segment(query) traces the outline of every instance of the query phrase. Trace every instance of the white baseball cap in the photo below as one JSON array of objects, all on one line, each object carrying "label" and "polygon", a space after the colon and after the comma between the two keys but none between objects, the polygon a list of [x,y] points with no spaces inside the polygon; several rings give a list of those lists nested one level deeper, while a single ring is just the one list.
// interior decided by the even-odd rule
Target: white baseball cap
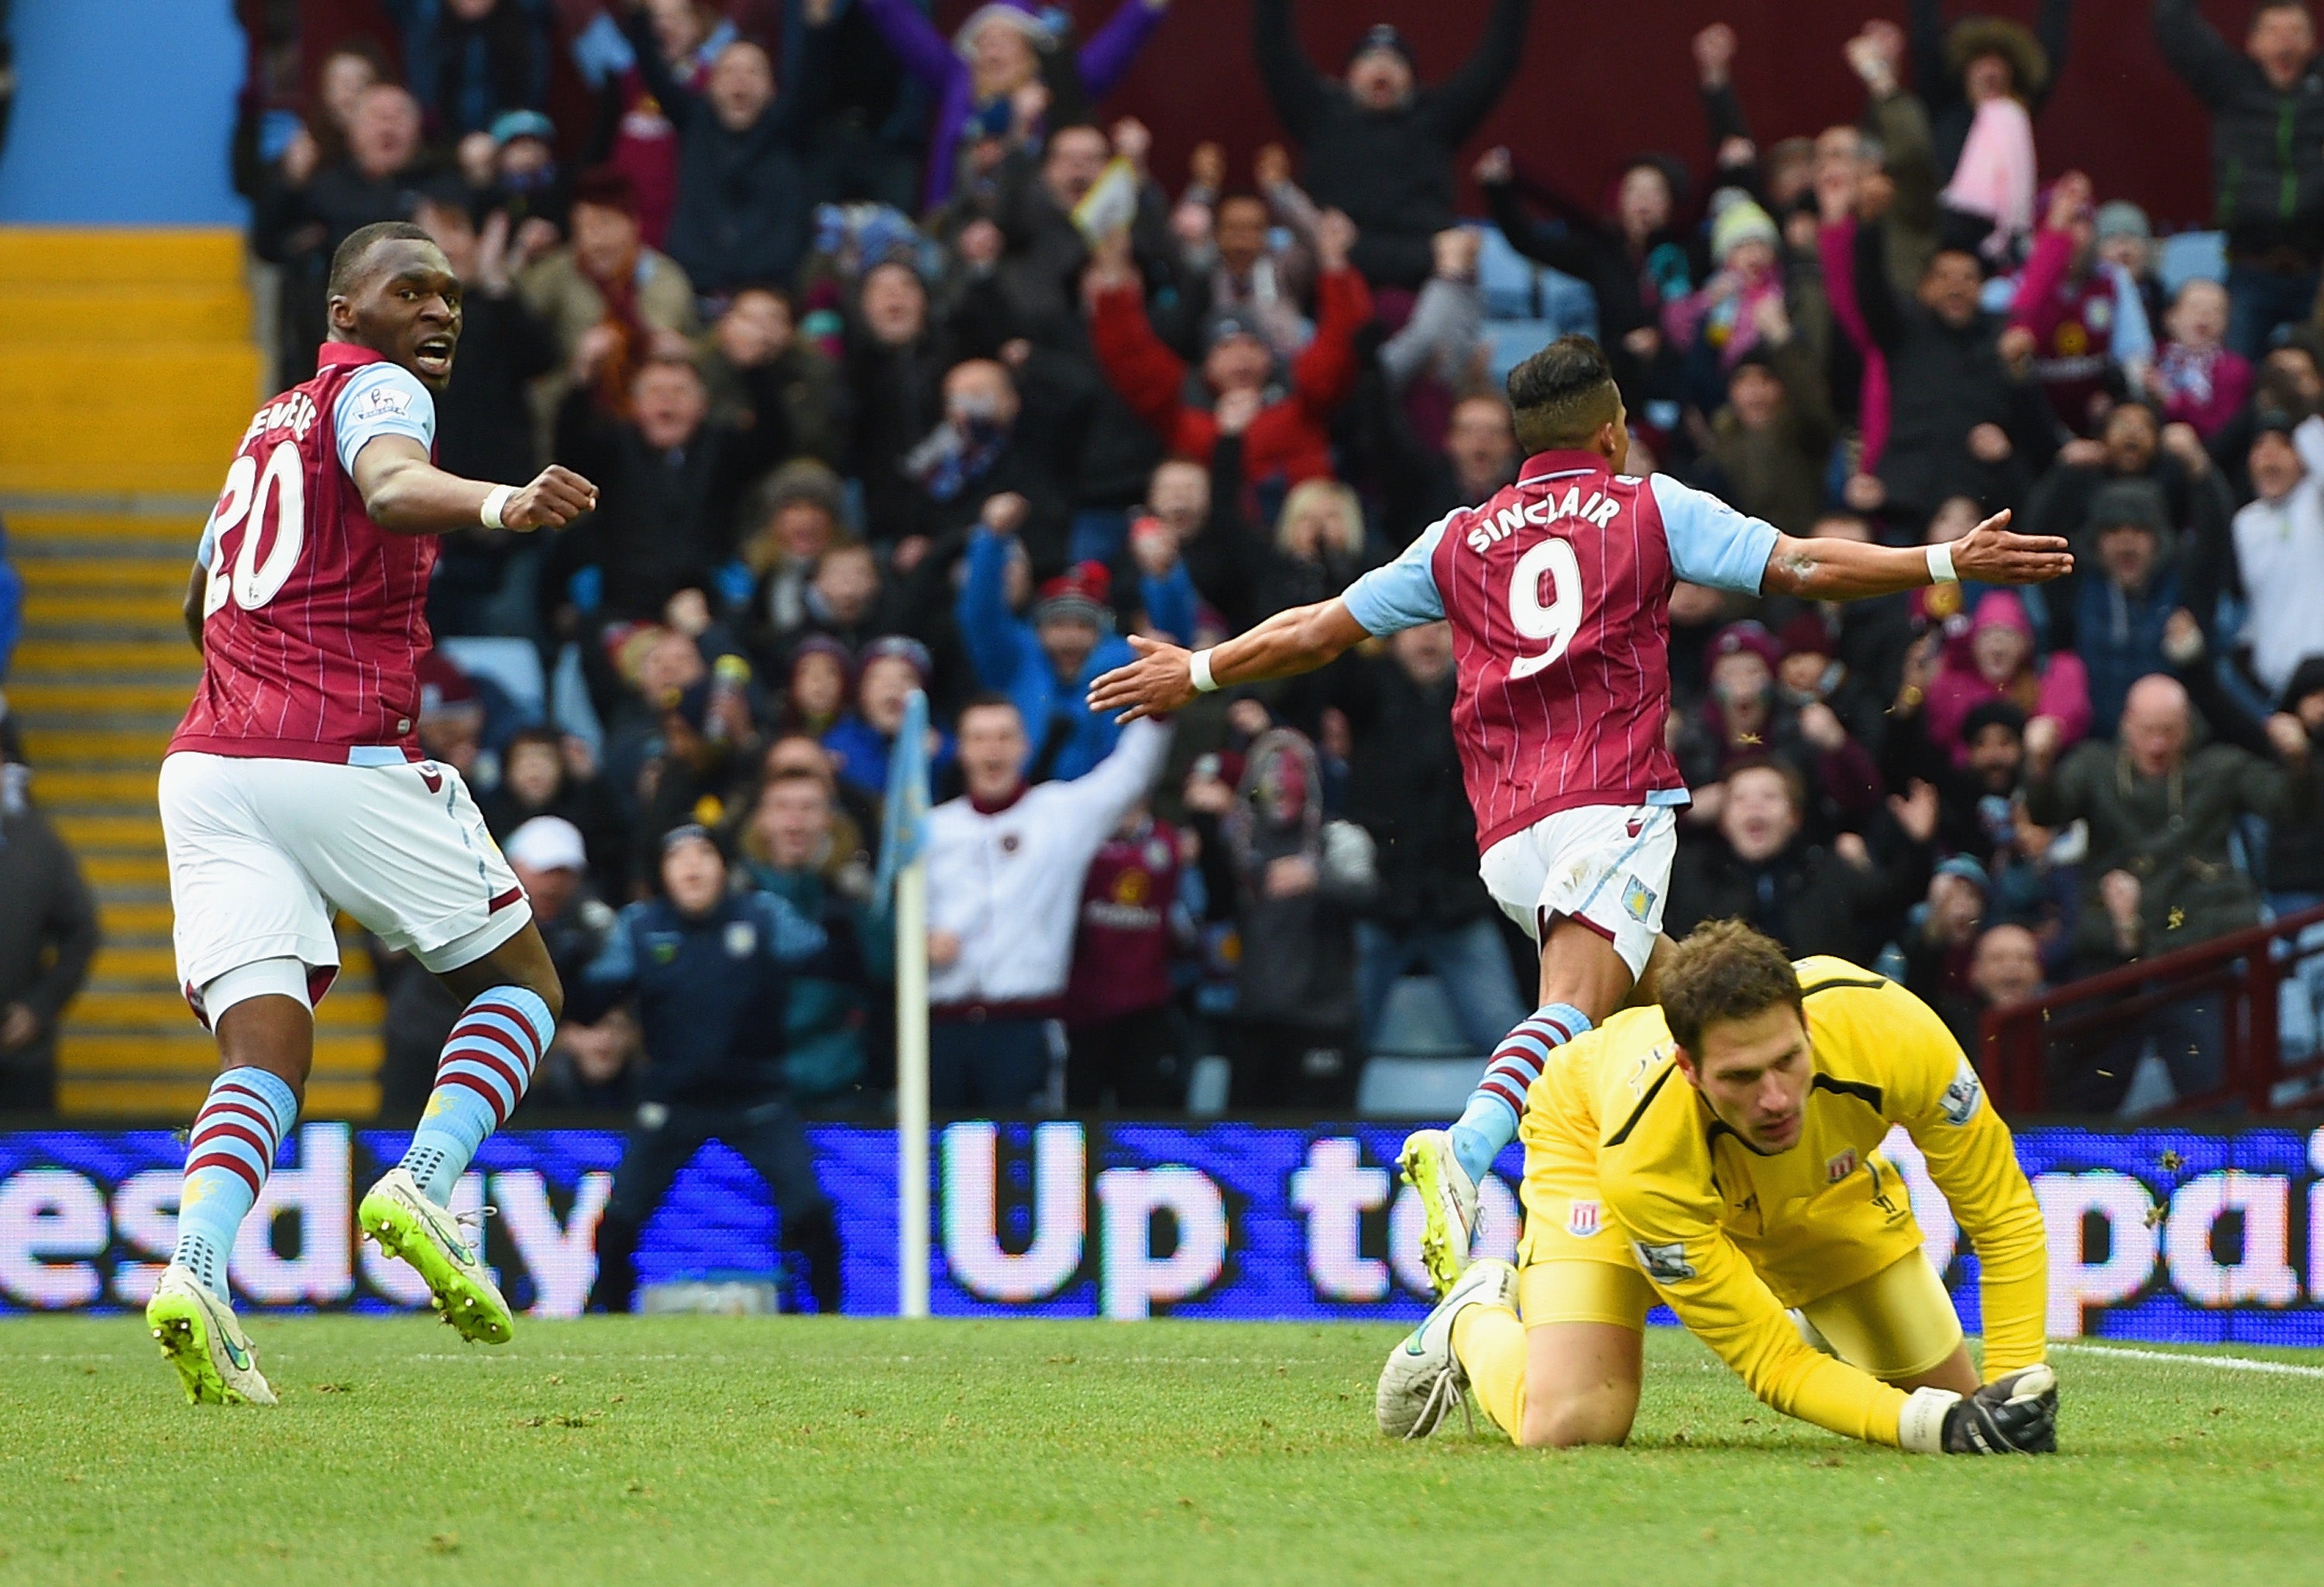
[{"label": "white baseball cap", "polygon": [[542,816],[525,821],[512,835],[504,852],[512,863],[538,872],[563,869],[586,870],[586,857],[583,837],[575,825],[558,817]]}]

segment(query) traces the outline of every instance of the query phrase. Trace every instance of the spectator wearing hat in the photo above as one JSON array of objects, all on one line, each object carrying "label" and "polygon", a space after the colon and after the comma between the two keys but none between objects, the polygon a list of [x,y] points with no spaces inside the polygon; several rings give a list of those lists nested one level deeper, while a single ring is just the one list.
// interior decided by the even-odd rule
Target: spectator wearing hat
[{"label": "spectator wearing hat", "polygon": [[2149,378],[2166,421],[2188,424],[2209,444],[2242,409],[2250,397],[2255,376],[2251,364],[2224,345],[2230,304],[2223,284],[2200,277],[2184,281],[2163,319],[2167,336]]},{"label": "spectator wearing hat", "polygon": [[[1720,375],[1731,372],[1739,359],[1759,343],[1763,331],[1761,308],[1771,301],[1781,312],[1785,287],[1777,265],[1781,238],[1774,221],[1757,202],[1739,189],[1728,187],[1714,196],[1711,243],[1713,274],[1698,291],[1665,301],[1662,312],[1663,332],[1683,356],[1700,346],[1711,355]],[[1788,318],[1771,322],[1789,335]]]},{"label": "spectator wearing hat", "polygon": [[1801,782],[1802,814],[1821,830],[1858,826],[1877,806],[1882,788],[1876,765],[1830,706],[1817,700],[1794,712],[1784,705],[1775,685],[1782,652],[1774,637],[1756,620],[1744,620],[1721,629],[1709,649],[1707,697],[1680,732],[1674,753],[1696,799],[1689,821],[1702,826],[1719,819],[1724,795],[1712,786],[1723,784],[1730,767],[1772,760],[1783,764]]},{"label": "spectator wearing hat", "polygon": [[809,621],[808,593],[820,559],[846,539],[846,484],[831,468],[814,458],[799,457],[782,464],[758,487],[753,527],[742,536],[738,555],[755,578],[745,624],[763,656]]},{"label": "spectator wearing hat", "polygon": [[1832,447],[1839,435],[1823,371],[1792,326],[1779,292],[1759,296],[1753,309],[1753,343],[1725,367],[1725,403],[1711,420],[1711,438],[1701,461],[1702,484],[1746,514],[1771,522],[1788,534],[1805,535],[1821,512]]},{"label": "spectator wearing hat", "polygon": [[[1110,384],[1175,455],[1209,457],[1220,434],[1232,422],[1241,426],[1244,474],[1253,484],[1280,479],[1291,484],[1332,473],[1327,423],[1353,390],[1360,371],[1354,347],[1355,334],[1372,318],[1371,298],[1363,280],[1348,263],[1354,230],[1344,216],[1333,212],[1318,222],[1317,325],[1314,337],[1282,376],[1258,325],[1231,313],[1216,315],[1204,331],[1198,385],[1211,404],[1206,408],[1187,401],[1188,366],[1153,332],[1137,273],[1130,263],[1125,238],[1102,242],[1084,283],[1094,352]],[[1230,420],[1221,410],[1256,410]]]},{"label": "spectator wearing hat", "polygon": [[[97,907],[76,858],[30,797],[31,772],[16,749],[0,746],[0,895],[7,903],[0,911],[0,1111],[49,1113],[55,1110],[56,1045],[60,1019],[87,978],[101,940]],[[14,741],[4,702],[0,702],[0,741]]]},{"label": "spectator wearing hat", "polygon": [[[549,326],[560,355],[582,385],[594,385],[602,402],[614,412],[626,411],[629,377],[665,338],[659,333],[689,337],[698,328],[693,284],[674,260],[644,244],[636,215],[634,189],[627,175],[601,167],[584,173],[576,183],[570,210],[570,241],[522,271],[519,288],[528,306]],[[559,382],[550,394],[561,398],[565,386]]]},{"label": "spectator wearing hat", "polygon": [[1982,15],[1965,18],[1943,31],[1940,0],[1914,0],[1910,24],[1914,82],[1928,106],[1934,166],[1945,186],[1941,200],[1941,233],[1948,242],[2006,261],[2035,224],[2035,152],[2032,122],[2063,66],[2070,23],[2071,0],[2046,0],[2034,32],[2010,20]]},{"label": "spectator wearing hat", "polygon": [[1936,678],[1932,642],[1914,647],[1904,684],[1890,708],[1880,762],[1884,778],[1891,786],[1904,787],[1916,780],[1928,782],[1939,790],[1941,817],[1937,840],[1943,851],[1976,856],[1993,874],[2003,863],[1999,852],[2015,841],[2015,801],[2022,781],[2026,712],[2006,694],[1996,693],[1969,706],[1958,724],[1959,740],[1965,753],[1959,759],[1929,732],[1928,694]]},{"label": "spectator wearing hat", "polygon": [[2144,209],[2131,200],[2116,198],[2098,205],[2094,219],[2095,243],[2099,258],[2124,272],[2137,285],[2151,325],[2162,325],[2166,306],[2157,270],[2158,254],[2152,225]]},{"label": "spectator wearing hat", "polygon": [[800,917],[821,926],[835,947],[821,964],[795,973],[788,996],[785,1077],[792,1100],[802,1107],[829,1105],[854,1089],[868,1071],[868,1039],[879,1024],[876,987],[893,977],[893,922],[874,904],[872,872],[826,776],[793,767],[774,772],[761,784],[739,834],[742,866],[751,886],[787,901]]},{"label": "spectator wearing hat", "polygon": [[1877,949],[1899,909],[1925,886],[1937,812],[1935,791],[1922,785],[1910,799],[1891,799],[1899,831],[1889,858],[1877,860],[1860,840],[1827,847],[1805,835],[1807,786],[1788,762],[1761,758],[1729,768],[1712,833],[1681,845],[1673,872],[1665,927],[1680,938],[1705,919],[1740,918],[1777,939],[1797,958],[1826,953],[1863,962]]},{"label": "spectator wearing hat", "polygon": [[1819,702],[1832,710],[1853,740],[1876,754],[1885,737],[1883,697],[1842,658],[1825,614],[1812,608],[1797,613],[1777,634],[1778,658],[1775,680],[1778,706],[1797,713]]},{"label": "spectator wearing hat", "polygon": [[2075,171],[2050,187],[2046,214],[2012,300],[2009,322],[2034,336],[2034,377],[2040,383],[2061,425],[2079,435],[2095,431],[2112,400],[2132,383],[2143,381],[2154,358],[2153,332],[2135,281],[2097,254],[2089,180]]},{"label": "spectator wearing hat", "polygon": [[2034,627],[2015,591],[1996,588],[1982,595],[1966,632],[1946,641],[1940,667],[1926,685],[1925,731],[1929,741],[1960,770],[1970,763],[1964,726],[1971,710],[1996,698],[2009,700],[2027,719],[2048,718],[2056,724],[2060,742],[2070,747],[2089,734],[2093,719],[2090,679],[2082,660],[2070,650],[2054,650],[2046,658],[2037,657]]},{"label": "spectator wearing hat", "polygon": [[1302,184],[1319,205],[1348,213],[1360,231],[1352,256],[1357,269],[1374,285],[1417,290],[1432,272],[1432,237],[1455,224],[1452,154],[1481,125],[1518,69],[1532,0],[1495,0],[1476,49],[1463,64],[1442,82],[1421,87],[1411,46],[1396,28],[1381,23],[1368,29],[1352,46],[1339,81],[1322,75],[1301,50],[1294,25],[1291,0],[1257,0],[1253,12],[1255,59],[1277,117],[1303,155]]},{"label": "spectator wearing hat", "polygon": [[2317,293],[2319,254],[2324,247],[2324,82],[2318,76],[2316,29],[2308,7],[2295,0],[2263,0],[2250,11],[2242,51],[2235,50],[2201,14],[2195,0],[2155,0],[2153,29],[2163,57],[2211,115],[2211,160],[2216,199],[2211,208],[2227,232],[2231,311],[2228,345],[2249,360],[2263,358],[2278,327],[2308,318]]},{"label": "spectator wearing hat", "polygon": [[[463,139],[460,150],[464,175],[469,180],[471,210],[480,216],[505,215],[518,257],[525,261],[545,252],[561,239],[569,217],[570,186],[556,157],[557,128],[549,116],[537,109],[514,109],[496,116],[486,134]],[[477,156],[475,170],[468,169],[471,147]]]},{"label": "spectator wearing hat", "polygon": [[1231,806],[1219,825],[1222,845],[1234,878],[1240,948],[1228,1051],[1233,1066],[1231,1099],[1239,1108],[1298,1108],[1336,1116],[1352,1105],[1361,1069],[1355,932],[1359,913],[1378,896],[1375,844],[1355,822],[1325,820],[1322,768],[1312,742],[1296,731],[1277,726],[1260,734],[1249,748]]},{"label": "spectator wearing hat", "polygon": [[1039,122],[1063,88],[1079,97],[1082,104],[1059,107],[1073,114],[1050,115],[1051,125],[1062,125],[1111,93],[1161,22],[1169,0],[1121,0],[1107,23],[1066,62],[1044,62],[1061,44],[1047,17],[1024,0],[998,0],[977,7],[947,41],[910,0],[862,0],[901,65],[937,99],[927,166],[924,208],[933,209],[947,200],[959,180],[961,157],[967,145],[1011,129],[1012,121]]},{"label": "spectator wearing hat", "polygon": [[2087,669],[2090,719],[2102,724],[2120,719],[2132,684],[2147,674],[2169,670],[2163,641],[2172,616],[2188,607],[2181,572],[2169,551],[2163,493],[2149,482],[2120,481],[2104,485],[2093,497],[2086,534],[2097,567],[2080,575],[2075,599],[2053,613],[2052,654],[2070,650]]},{"label": "spectator wearing hat", "polygon": [[1017,706],[1003,695],[973,699],[958,718],[959,762],[966,792],[930,811],[922,842],[928,879],[932,1104],[939,1110],[1023,1108],[1046,1081],[1053,1061],[1052,1022],[1063,1013],[1084,879],[1090,861],[1150,789],[1168,750],[1170,729],[1150,720],[1123,729],[1111,752],[1078,778],[1030,785],[1023,770],[1034,749]]},{"label": "spectator wearing hat", "polygon": [[[601,953],[616,923],[616,912],[588,881],[589,862],[580,830],[556,816],[540,816],[522,823],[504,842],[504,851],[526,894],[562,982],[572,984]],[[537,1106],[561,1112],[624,1112],[634,1105],[641,1048],[634,1019],[622,1010],[588,1025],[569,1020],[561,1023],[529,1096]],[[425,1076],[418,1076],[423,1087],[410,1105],[424,1099]],[[414,986],[431,978],[412,975]],[[457,1007],[445,1017],[447,1030]]]},{"label": "spectator wearing hat", "polygon": [[685,84],[665,61],[651,21],[641,8],[632,11],[627,31],[643,81],[677,129],[679,143],[678,192],[665,245],[701,293],[722,295],[751,282],[789,285],[807,251],[811,203],[803,152],[829,88],[828,51],[835,0],[802,0],[803,27],[786,62],[788,85],[779,94],[773,66],[761,45],[738,38],[718,52],[699,94]]},{"label": "spectator wearing hat", "polygon": [[836,1313],[841,1303],[841,1252],[832,1203],[818,1183],[813,1150],[790,1098],[787,1066],[794,982],[838,968],[850,950],[779,897],[754,890],[729,892],[726,858],[707,829],[688,825],[671,831],[658,847],[658,897],[623,909],[603,951],[568,988],[568,1018],[592,1022],[624,1002],[632,1005],[650,1060],[640,1083],[641,1096],[595,1240],[599,1269],[588,1300],[592,1310],[632,1309],[638,1235],[678,1173],[706,1140],[715,1137],[743,1158],[770,1187],[779,1216],[781,1243],[805,1256],[808,1287],[818,1313]]},{"label": "spectator wearing hat", "polygon": [[[971,540],[954,618],[983,688],[1006,695],[1015,705],[1028,734],[1026,780],[1073,780],[1084,774],[1111,753],[1120,731],[1110,715],[1089,710],[1086,692],[1096,676],[1133,660],[1135,652],[1115,633],[1110,576],[1102,563],[1080,563],[1039,586],[1028,619],[1016,617],[1007,595],[1010,562],[1023,555],[1013,534],[1022,517],[1022,503],[1002,496],[988,503],[985,519]],[[1168,632],[1193,634],[1194,591],[1183,566],[1174,559],[1167,577],[1146,577],[1142,598],[1156,625]]]},{"label": "spectator wearing hat", "polygon": [[1937,1010],[1967,1051],[1977,1052],[1976,1010],[1970,982],[1971,967],[1986,918],[1992,884],[1984,866],[1969,855],[1955,854],[1938,861],[1932,868],[1926,897],[1910,909],[1896,944],[1904,964],[1903,985]]},{"label": "spectator wearing hat", "polygon": [[2247,457],[2255,499],[2237,512],[2231,522],[2229,584],[2246,603],[2244,621],[2236,639],[2264,697],[2284,692],[2307,657],[2324,651],[2324,421],[2313,414],[2295,422],[2279,409],[2262,412]]},{"label": "spectator wearing hat", "polygon": [[[872,797],[885,798],[890,760],[910,691],[928,689],[932,662],[927,648],[908,636],[891,635],[874,640],[862,650],[855,704],[823,738],[824,745],[833,753],[839,780]],[[941,788],[950,777],[957,750],[952,735],[931,724],[930,780]]]}]

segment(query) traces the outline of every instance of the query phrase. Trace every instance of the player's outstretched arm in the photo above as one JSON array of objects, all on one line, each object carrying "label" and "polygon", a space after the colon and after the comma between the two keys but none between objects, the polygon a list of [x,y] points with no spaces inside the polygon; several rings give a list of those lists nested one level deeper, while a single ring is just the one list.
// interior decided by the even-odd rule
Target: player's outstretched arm
[{"label": "player's outstretched arm", "polygon": [[[1207,651],[1213,687],[1261,681],[1314,671],[1370,636],[1340,597],[1282,612]],[[1167,714],[1190,703],[1199,693],[1193,672],[1194,653],[1178,646],[1133,635],[1129,641],[1139,653],[1137,660],[1099,677],[1092,683],[1087,702],[1093,711],[1115,713],[1121,723]]]},{"label": "player's outstretched arm", "polygon": [[482,526],[522,531],[559,528],[596,505],[597,487],[576,473],[553,464],[521,489],[466,479],[435,467],[419,439],[384,433],[362,445],[351,473],[371,521],[386,532],[407,535],[438,535]]},{"label": "player's outstretched arm", "polygon": [[2063,537],[2019,535],[2007,531],[2011,512],[2006,509],[1979,523],[1963,538],[1938,547],[1893,548],[1834,539],[1779,536],[1766,566],[1762,593],[1783,593],[1806,599],[1845,601],[1897,593],[1937,583],[1939,569],[1949,556],[1951,571],[1960,580],[2001,585],[2032,585],[2049,581],[2072,572],[2073,559]]}]

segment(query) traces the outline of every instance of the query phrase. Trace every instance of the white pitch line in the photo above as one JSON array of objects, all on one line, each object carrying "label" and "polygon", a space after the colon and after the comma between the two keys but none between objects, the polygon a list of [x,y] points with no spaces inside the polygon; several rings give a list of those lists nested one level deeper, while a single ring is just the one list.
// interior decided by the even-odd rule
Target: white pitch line
[{"label": "white pitch line", "polygon": [[2324,1368],[2236,1356],[2200,1355],[2070,1342],[2053,1342],[2051,1349],[2073,1352],[2190,1366],[2205,1366],[2222,1370],[2324,1379]]}]

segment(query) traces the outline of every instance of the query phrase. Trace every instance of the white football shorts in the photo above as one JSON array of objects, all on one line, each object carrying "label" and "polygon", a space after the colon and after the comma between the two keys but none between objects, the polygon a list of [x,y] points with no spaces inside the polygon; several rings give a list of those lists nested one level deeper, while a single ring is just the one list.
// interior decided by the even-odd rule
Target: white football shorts
[{"label": "white football shorts", "polygon": [[1495,901],[1539,944],[1555,917],[1571,917],[1610,941],[1636,978],[1642,973],[1660,934],[1676,845],[1676,808],[1661,806],[1583,806],[1555,813],[1494,844],[1480,860],[1480,873]]},{"label": "white football shorts", "polygon": [[228,757],[181,751],[164,758],[157,789],[169,862],[177,973],[190,1000],[214,977],[258,960],[295,956],[318,971],[339,964],[332,917],[343,909],[392,949],[411,952],[431,972],[447,971],[473,962],[516,935],[531,918],[528,901],[457,770],[437,762],[366,767],[295,760]]}]

